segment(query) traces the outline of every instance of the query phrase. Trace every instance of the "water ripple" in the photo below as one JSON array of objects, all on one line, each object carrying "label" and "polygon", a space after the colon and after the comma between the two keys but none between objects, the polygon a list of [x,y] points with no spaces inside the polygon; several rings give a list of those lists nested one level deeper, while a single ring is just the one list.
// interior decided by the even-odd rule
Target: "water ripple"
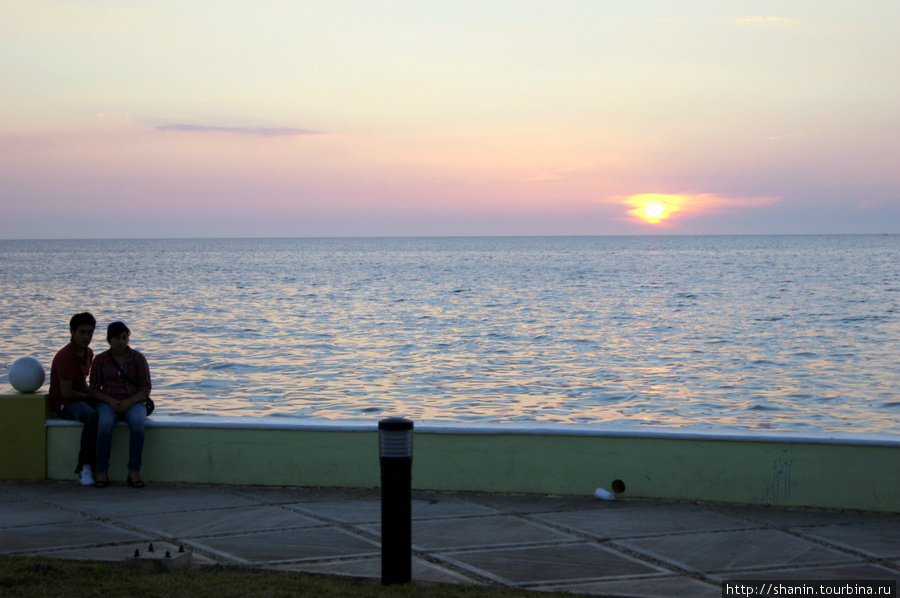
[{"label": "water ripple", "polygon": [[[6,316],[0,323],[0,376],[16,357],[31,353],[48,366],[55,351],[68,339],[67,320],[75,311],[92,310],[102,323],[123,318],[133,330],[132,344],[150,359],[158,412],[337,419],[405,415],[420,420],[487,422],[628,423],[702,429],[810,430],[900,433],[900,307],[897,290],[900,239],[896,236],[828,237],[622,237],[471,239],[324,239],[0,242],[0,303]],[[92,288],[89,298],[74,302],[71,297],[82,297],[86,275]],[[102,331],[95,336],[94,350],[105,348]],[[125,284],[123,272],[141,285]]]}]

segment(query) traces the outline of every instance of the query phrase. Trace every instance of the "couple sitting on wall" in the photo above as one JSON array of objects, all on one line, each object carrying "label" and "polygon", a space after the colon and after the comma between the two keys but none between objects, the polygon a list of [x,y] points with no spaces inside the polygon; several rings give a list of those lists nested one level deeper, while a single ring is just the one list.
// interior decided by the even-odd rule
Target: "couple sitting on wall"
[{"label": "couple sitting on wall", "polygon": [[84,423],[76,473],[81,484],[103,488],[109,485],[108,475],[113,426],[118,421],[125,421],[130,429],[130,442],[127,484],[141,489],[144,485],[140,477],[147,411],[146,400],[150,398],[151,382],[148,364],[143,354],[129,347],[130,330],[123,322],[112,322],[107,329],[107,338],[110,348],[95,357],[90,346],[97,320],[89,313],[85,312],[74,315],[70,321],[71,341],[56,354],[51,365],[49,396],[52,409],[63,419],[78,421]]}]

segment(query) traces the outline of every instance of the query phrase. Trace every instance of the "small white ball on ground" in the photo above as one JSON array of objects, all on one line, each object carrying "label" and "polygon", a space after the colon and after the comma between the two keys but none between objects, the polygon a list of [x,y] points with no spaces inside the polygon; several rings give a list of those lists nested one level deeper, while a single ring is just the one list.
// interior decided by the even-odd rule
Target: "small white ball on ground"
[{"label": "small white ball on ground", "polygon": [[10,368],[8,377],[9,381],[13,388],[22,393],[31,393],[36,391],[44,384],[45,378],[45,370],[37,359],[30,357],[22,357],[15,361]]},{"label": "small white ball on ground", "polygon": [[616,496],[612,493],[608,491],[603,488],[597,488],[594,494],[595,497],[602,500],[615,500]]}]

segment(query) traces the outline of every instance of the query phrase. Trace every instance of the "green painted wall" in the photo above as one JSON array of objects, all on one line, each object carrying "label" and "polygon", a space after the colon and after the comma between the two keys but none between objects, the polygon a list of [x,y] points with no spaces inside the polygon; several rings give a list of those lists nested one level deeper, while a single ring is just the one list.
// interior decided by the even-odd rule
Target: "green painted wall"
[{"label": "green painted wall", "polygon": [[46,415],[46,394],[5,394],[0,396],[0,479],[12,480],[45,479],[47,458],[45,425]]},{"label": "green painted wall", "polygon": [[[823,443],[748,441],[642,437],[501,434],[427,433],[416,431],[413,482],[416,489],[576,495],[592,495],[597,486],[611,490],[616,479],[625,484],[623,496],[787,506],[803,506],[900,512],[900,444],[881,446]],[[377,487],[380,483],[377,430],[373,424],[371,431],[221,429],[148,426],[143,473],[147,481],[267,485]],[[47,429],[48,478],[70,479],[80,432],[79,426],[53,426]],[[126,478],[128,428],[120,427],[115,430],[111,474],[114,481]]]},{"label": "green painted wall", "polygon": [[770,505],[879,510],[900,512],[900,447],[770,442],[709,441],[668,438],[556,436],[525,436],[417,434],[414,482],[423,488],[591,495],[598,486],[610,490],[617,479],[625,485],[623,496],[645,497]]},{"label": "green painted wall", "polygon": [[[148,427],[143,456],[142,476],[145,480],[246,485],[277,485],[359,487],[374,487],[380,484],[377,430],[370,433],[350,433],[268,430]],[[48,429],[48,477],[52,479],[74,478],[73,468],[80,436],[80,426],[55,426]],[[110,464],[111,480],[124,480],[127,475],[129,429],[118,425],[114,430]]]}]

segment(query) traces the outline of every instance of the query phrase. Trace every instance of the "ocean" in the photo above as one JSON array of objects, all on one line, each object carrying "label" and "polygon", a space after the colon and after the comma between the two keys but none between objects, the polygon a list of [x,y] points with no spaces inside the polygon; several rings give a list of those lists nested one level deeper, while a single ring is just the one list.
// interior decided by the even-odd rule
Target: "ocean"
[{"label": "ocean", "polygon": [[900,235],[773,236],[675,236],[88,240],[23,241],[0,239],[0,338],[0,385],[8,386],[7,369],[17,357],[35,356],[48,371],[53,354],[69,340],[68,320],[75,312],[91,311],[99,321],[92,346],[96,352],[106,349],[105,326],[113,320],[124,320],[132,330],[132,346],[148,356],[158,414],[373,420],[396,414],[416,421],[638,425],[703,430],[771,430],[900,434]]}]

